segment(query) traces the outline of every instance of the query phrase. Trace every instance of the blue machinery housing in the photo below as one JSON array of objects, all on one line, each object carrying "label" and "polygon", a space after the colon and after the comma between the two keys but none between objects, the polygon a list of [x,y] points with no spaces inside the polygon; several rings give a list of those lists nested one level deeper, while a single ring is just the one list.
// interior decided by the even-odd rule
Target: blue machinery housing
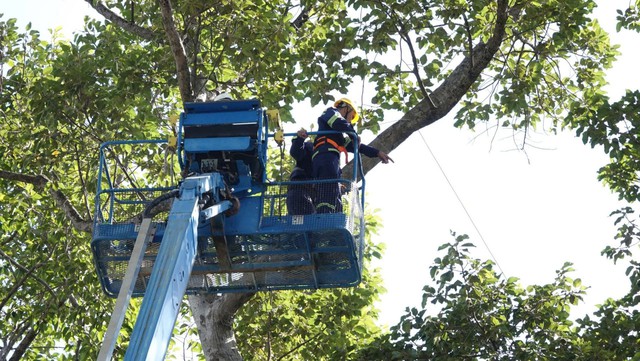
[{"label": "blue machinery housing", "polygon": [[[335,180],[344,184],[343,213],[298,215],[288,215],[285,201],[287,189],[293,182],[268,182],[266,174],[268,141],[275,135],[269,132],[269,118],[257,99],[204,103],[187,103],[181,116],[175,149],[169,148],[165,140],[108,142],[101,145],[92,246],[97,272],[105,294],[116,297],[119,293],[143,218],[153,218],[150,237],[133,284],[132,296],[169,297],[165,295],[149,296],[150,289],[155,288],[152,271],[156,268],[168,269],[175,266],[185,283],[175,296],[181,298],[184,293],[217,293],[291,289],[314,289],[355,286],[361,281],[364,230],[363,213],[363,180],[360,190],[356,184],[357,171],[351,180]],[[357,154],[353,163],[356,170],[361,169]],[[174,150],[178,163],[170,160]],[[309,181],[307,185],[312,188],[317,181]],[[180,172],[182,177],[173,175]]]}]

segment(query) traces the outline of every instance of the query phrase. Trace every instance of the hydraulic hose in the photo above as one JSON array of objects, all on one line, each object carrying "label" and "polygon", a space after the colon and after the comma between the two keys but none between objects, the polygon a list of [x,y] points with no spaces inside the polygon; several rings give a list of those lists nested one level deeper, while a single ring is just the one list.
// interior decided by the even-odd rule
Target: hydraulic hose
[{"label": "hydraulic hose", "polygon": [[169,199],[177,197],[179,194],[179,189],[178,189],[165,193],[154,199],[146,205],[146,206],[143,212],[143,218],[147,218],[151,216],[150,214],[151,210],[157,206],[164,201],[168,200]]}]

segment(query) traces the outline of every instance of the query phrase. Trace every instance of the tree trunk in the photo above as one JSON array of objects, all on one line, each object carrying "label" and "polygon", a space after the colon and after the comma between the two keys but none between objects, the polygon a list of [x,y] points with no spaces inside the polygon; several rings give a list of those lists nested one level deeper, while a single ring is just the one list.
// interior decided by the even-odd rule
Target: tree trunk
[{"label": "tree trunk", "polygon": [[237,294],[213,295],[197,295],[189,296],[188,299],[192,313],[196,323],[204,355],[207,361],[242,361],[243,359],[238,349],[233,328],[233,324],[234,316],[238,309],[253,297],[254,293],[241,293]]}]

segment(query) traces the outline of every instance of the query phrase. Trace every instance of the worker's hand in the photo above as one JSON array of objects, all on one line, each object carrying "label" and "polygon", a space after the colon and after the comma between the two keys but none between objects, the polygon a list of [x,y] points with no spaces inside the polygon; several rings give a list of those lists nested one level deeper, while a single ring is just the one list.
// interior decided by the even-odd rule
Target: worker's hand
[{"label": "worker's hand", "polygon": [[387,154],[382,151],[379,151],[378,154],[378,158],[381,159],[382,163],[387,164],[390,160],[393,164],[394,163],[393,159],[388,156]]},{"label": "worker's hand", "polygon": [[303,128],[301,128],[301,129],[297,131],[297,136],[303,139],[306,139],[308,136],[307,131]]}]

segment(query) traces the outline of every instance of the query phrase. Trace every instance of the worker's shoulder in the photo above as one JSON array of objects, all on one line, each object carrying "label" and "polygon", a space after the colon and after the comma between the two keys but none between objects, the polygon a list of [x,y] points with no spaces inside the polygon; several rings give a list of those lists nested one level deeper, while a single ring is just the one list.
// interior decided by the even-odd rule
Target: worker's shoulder
[{"label": "worker's shoulder", "polygon": [[330,118],[334,116],[339,113],[337,109],[332,107],[327,107],[329,108],[325,109],[319,118],[319,119],[323,119],[325,120]]}]

